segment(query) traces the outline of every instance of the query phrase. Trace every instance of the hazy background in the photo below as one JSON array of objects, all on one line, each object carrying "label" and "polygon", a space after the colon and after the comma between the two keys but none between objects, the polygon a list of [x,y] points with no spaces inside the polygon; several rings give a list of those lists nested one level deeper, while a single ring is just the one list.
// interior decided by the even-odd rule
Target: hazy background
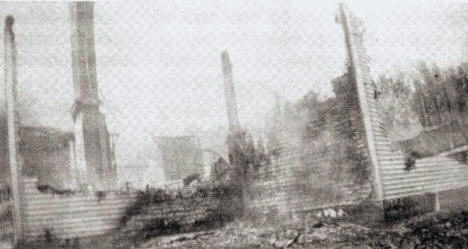
[{"label": "hazy background", "polygon": [[[97,2],[95,8],[96,49],[98,78],[109,126],[113,132],[120,134],[117,146],[118,163],[122,167],[131,166],[140,178],[149,172],[137,170],[139,166],[157,164],[151,135],[182,135],[213,132],[224,134],[227,124],[219,53],[225,49],[229,52],[233,66],[241,124],[249,129],[260,130],[264,125],[264,118],[274,103],[273,92],[278,92],[282,103],[300,98],[308,91],[313,89],[324,97],[331,95],[330,79],[341,75],[344,69],[345,53],[342,28],[335,21],[337,1],[291,1],[287,3],[281,0],[259,1],[182,1],[139,1]],[[351,1],[348,5],[364,22],[366,33],[365,40],[373,76],[381,73],[392,74],[402,70],[411,70],[417,61],[436,62],[442,67],[458,64],[466,60],[467,24],[468,7],[460,2],[430,1],[393,2],[377,1]],[[23,111],[21,115],[23,124],[49,126],[71,131],[72,78],[71,65],[70,25],[68,3],[41,2],[23,3],[2,1],[0,10],[1,24],[9,13],[16,18],[15,30],[18,47],[18,70],[19,96]],[[157,170],[149,174],[154,176],[162,173]],[[3,83],[3,72],[0,77]],[[0,64],[3,69],[3,59]]]}]

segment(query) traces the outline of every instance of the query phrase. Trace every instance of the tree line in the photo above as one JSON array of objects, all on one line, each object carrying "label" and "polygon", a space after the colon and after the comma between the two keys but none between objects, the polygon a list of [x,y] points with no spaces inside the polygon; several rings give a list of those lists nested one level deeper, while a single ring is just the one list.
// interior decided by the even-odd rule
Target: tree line
[{"label": "tree line", "polygon": [[[403,128],[416,133],[421,130],[439,126],[465,115],[468,111],[467,100],[468,102],[468,63],[464,63],[457,66],[442,69],[436,64],[429,65],[424,62],[419,62],[415,71],[410,73],[405,73],[401,72],[395,77],[379,76],[374,82],[377,86],[378,92],[376,96],[380,104],[382,112],[383,122],[387,125],[390,135],[395,137]],[[405,139],[396,137],[396,139]]]}]

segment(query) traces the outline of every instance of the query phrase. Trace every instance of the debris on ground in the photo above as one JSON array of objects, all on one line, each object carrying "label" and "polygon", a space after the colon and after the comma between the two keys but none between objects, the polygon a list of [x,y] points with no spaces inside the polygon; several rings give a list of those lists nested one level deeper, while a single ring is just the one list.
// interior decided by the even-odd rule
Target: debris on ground
[{"label": "debris on ground", "polygon": [[140,246],[139,249],[165,248],[172,249],[189,248],[193,249],[200,248],[208,249],[213,248],[230,248],[235,249],[266,248],[270,249],[283,248],[301,249],[310,248],[337,248],[344,249],[357,248],[367,249],[371,248],[386,249],[400,248],[405,249],[415,248],[422,249],[445,248],[455,249],[468,248],[468,212],[463,211],[455,214],[438,214],[425,216],[395,224],[385,224],[375,227],[370,227],[344,222],[321,222],[314,220],[305,222],[305,226],[278,225],[256,224],[251,224],[247,221],[238,221],[230,223],[220,229],[211,231],[161,237],[157,237]]}]

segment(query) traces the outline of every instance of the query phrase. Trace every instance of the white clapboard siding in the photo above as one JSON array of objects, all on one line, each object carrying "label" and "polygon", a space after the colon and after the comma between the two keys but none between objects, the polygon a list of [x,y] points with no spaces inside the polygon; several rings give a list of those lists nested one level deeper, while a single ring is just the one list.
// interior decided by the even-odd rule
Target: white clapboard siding
[{"label": "white clapboard siding", "polygon": [[100,199],[94,194],[85,194],[81,193],[66,195],[55,195],[41,192],[37,190],[37,179],[24,179],[21,199],[23,220],[24,232],[26,238],[36,238],[44,235],[46,230],[50,230],[54,235],[60,238],[68,238],[94,236],[104,234],[118,227],[120,219],[128,206],[135,198],[135,194],[130,194],[114,192],[108,192],[104,197]]},{"label": "white clapboard siding", "polygon": [[357,58],[357,65],[353,65],[360,68],[361,84],[365,87],[361,96],[365,96],[365,101],[359,101],[366,104],[360,108],[369,118],[370,125],[368,126],[371,130],[366,132],[375,146],[375,152],[377,159],[377,175],[380,180],[376,185],[381,189],[382,199],[390,199],[441,191],[462,188],[468,186],[468,166],[446,156],[436,156],[419,160],[416,161],[415,169],[409,171],[405,169],[404,156],[401,151],[392,151],[390,141],[385,132],[385,124],[383,124],[376,92],[377,90],[375,86],[371,81],[368,70],[368,61],[363,44],[359,28],[359,24],[351,18],[351,27],[352,39]]},{"label": "white clapboard siding", "polygon": [[[460,188],[468,186],[468,166],[453,159],[446,156],[436,156],[422,159],[416,161],[415,168],[409,171],[405,169],[405,164],[404,157],[401,151],[391,151],[390,141],[384,132],[374,132],[374,140],[376,144],[377,155],[379,162],[379,170],[382,189],[384,199],[391,199],[440,191]],[[385,127],[380,118],[379,109],[369,108],[367,110],[372,117],[371,122],[373,122],[372,127]],[[371,91],[368,91],[367,98],[368,103],[378,103]],[[371,84],[365,84],[369,88],[374,88]]]},{"label": "white clapboard siding", "polygon": [[[415,168],[409,171],[405,169],[405,164],[404,157],[401,151],[392,151],[390,141],[384,132],[374,132],[374,140],[376,144],[377,155],[379,162],[379,170],[382,189],[384,199],[391,199],[441,191],[460,188],[468,186],[468,166],[453,159],[446,156],[437,156],[421,159],[416,161]],[[372,117],[373,127],[383,127],[384,125],[380,120],[379,109],[366,109]],[[367,93],[367,98],[369,103],[376,102],[375,96]],[[373,86],[366,84],[366,87],[373,88]]]}]

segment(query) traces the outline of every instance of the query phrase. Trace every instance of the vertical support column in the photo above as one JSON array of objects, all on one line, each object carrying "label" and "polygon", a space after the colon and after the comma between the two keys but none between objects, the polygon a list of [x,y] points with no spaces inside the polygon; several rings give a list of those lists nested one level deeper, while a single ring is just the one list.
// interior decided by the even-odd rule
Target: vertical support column
[{"label": "vertical support column", "polygon": [[17,103],[17,94],[16,89],[17,83],[16,54],[15,39],[12,27],[14,23],[14,17],[8,16],[5,21],[4,37],[5,57],[5,69],[6,101],[7,116],[8,138],[8,143],[9,159],[11,179],[11,187],[13,196],[14,212],[15,238],[15,243],[22,239],[23,235],[23,229],[20,202],[20,194],[19,183],[21,172],[21,166],[18,161],[19,157],[18,152],[18,145],[19,133],[18,135],[19,122],[15,107]]},{"label": "vertical support column", "polygon": [[77,166],[75,148],[75,144],[73,140],[69,140],[69,150],[70,166],[70,170],[72,178],[72,182],[73,186],[77,186],[79,187],[81,185],[79,176],[79,172]]},{"label": "vertical support column", "polygon": [[437,193],[434,193],[434,211],[439,212],[440,210],[440,205],[439,192],[435,192]]},{"label": "vertical support column", "polygon": [[371,164],[371,169],[374,177],[373,182],[377,202],[382,202],[383,198],[383,194],[380,177],[379,168],[379,161],[377,155],[377,150],[374,138],[374,127],[372,126],[372,122],[370,112],[369,102],[372,97],[368,98],[366,87],[366,82],[369,76],[368,68],[363,68],[368,65],[365,64],[367,59],[363,50],[362,32],[359,29],[358,20],[349,14],[347,9],[344,3],[340,3],[340,20],[344,30],[346,47],[347,47],[348,57],[350,61],[352,69],[355,82],[358,94],[359,102],[361,109],[365,129],[365,133]]},{"label": "vertical support column", "polygon": [[116,157],[115,150],[116,145],[119,135],[117,134],[110,134],[110,149],[111,163],[113,182],[112,184],[114,185],[117,183],[118,179],[117,159]]},{"label": "vertical support column", "polygon": [[99,119],[99,127],[100,143],[101,165],[102,165],[101,176],[104,180],[104,183],[108,188],[113,185],[111,185],[112,179],[111,174],[112,176],[111,168],[110,153],[110,137],[107,130],[107,127],[105,127],[105,120],[101,115],[101,119]]},{"label": "vertical support column", "polygon": [[73,120],[74,120],[74,126],[75,148],[75,158],[76,166],[75,164],[77,174],[76,179],[77,177],[77,183],[81,186],[88,184],[87,171],[87,169],[85,157],[85,153],[83,137],[82,117],[82,113],[77,113],[79,114],[76,114]]}]

